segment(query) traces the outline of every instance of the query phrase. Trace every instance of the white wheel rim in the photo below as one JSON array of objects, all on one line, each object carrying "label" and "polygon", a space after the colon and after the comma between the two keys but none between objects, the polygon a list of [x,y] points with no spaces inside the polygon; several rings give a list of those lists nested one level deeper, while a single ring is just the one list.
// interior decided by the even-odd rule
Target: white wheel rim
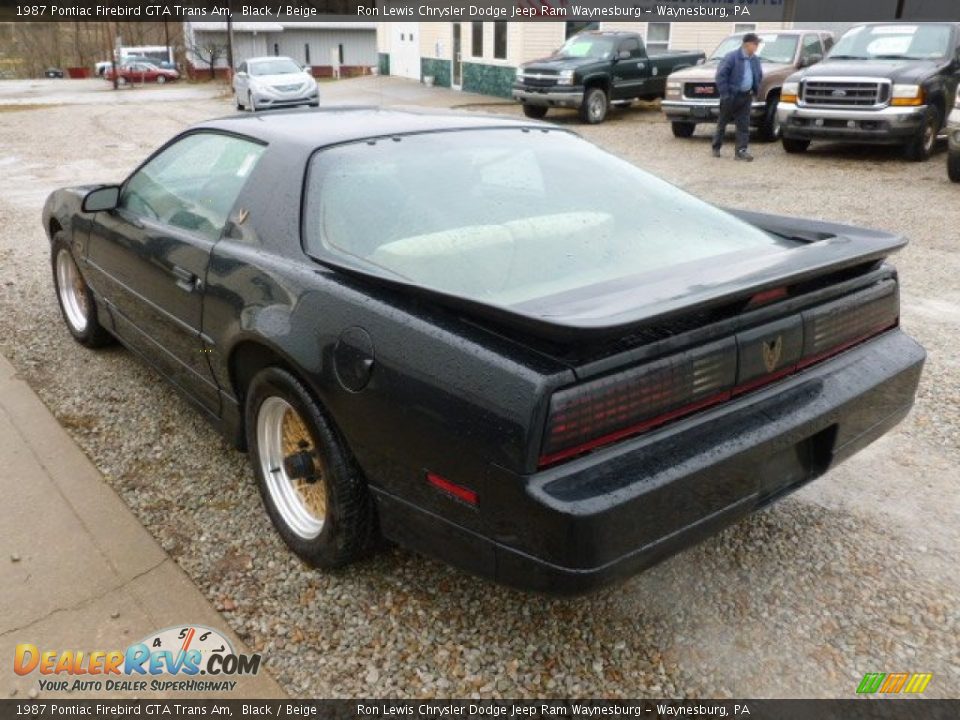
[{"label": "white wheel rim", "polygon": [[[257,448],[261,470],[269,495],[282,520],[289,530],[299,537],[308,540],[316,538],[324,528],[327,512],[326,482],[324,478],[325,466],[316,445],[299,413],[283,398],[272,396],[262,402],[257,415]],[[297,449],[309,452],[313,458],[318,479],[312,483],[302,478],[290,477],[283,461]]]},{"label": "white wheel rim", "polygon": [[161,84],[165,83],[166,79],[164,75],[159,75],[157,78],[157,84]]},{"label": "white wheel rim", "polygon": [[59,299],[68,323],[76,333],[82,333],[86,330],[88,323],[90,299],[83,279],[69,251],[65,249],[60,249],[57,255],[56,265],[57,281]]}]

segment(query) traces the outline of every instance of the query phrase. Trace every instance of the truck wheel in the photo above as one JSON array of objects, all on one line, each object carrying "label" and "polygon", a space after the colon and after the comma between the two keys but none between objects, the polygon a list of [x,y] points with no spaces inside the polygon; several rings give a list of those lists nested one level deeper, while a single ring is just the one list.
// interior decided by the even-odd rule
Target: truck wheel
[{"label": "truck wheel", "polygon": [[671,127],[674,137],[679,138],[689,138],[694,134],[697,124],[679,121],[681,122],[672,122]]},{"label": "truck wheel", "polygon": [[905,153],[908,160],[922,162],[929,159],[935,147],[937,138],[940,128],[940,114],[937,108],[929,107],[923,123],[917,134],[905,147]]},{"label": "truck wheel", "polygon": [[948,174],[950,180],[956,183],[960,183],[960,149],[956,150],[953,150],[949,153],[947,162]]},{"label": "truck wheel", "polygon": [[541,119],[546,116],[548,109],[546,106],[542,106],[523,104],[523,112],[526,117],[536,119]]},{"label": "truck wheel", "polygon": [[604,121],[607,114],[609,106],[609,99],[604,89],[600,87],[591,87],[585,91],[583,103],[580,109],[580,116],[582,121],[589,124],[598,124]]},{"label": "truck wheel", "polygon": [[781,138],[783,149],[788,153],[793,154],[804,153],[809,147],[811,141],[802,139],[793,139],[783,137],[785,138]]},{"label": "truck wheel", "polygon": [[777,116],[777,109],[779,100],[779,96],[775,95],[768,100],[765,116],[760,127],[760,136],[762,140],[769,142],[774,142],[780,138],[781,134],[781,125]]}]

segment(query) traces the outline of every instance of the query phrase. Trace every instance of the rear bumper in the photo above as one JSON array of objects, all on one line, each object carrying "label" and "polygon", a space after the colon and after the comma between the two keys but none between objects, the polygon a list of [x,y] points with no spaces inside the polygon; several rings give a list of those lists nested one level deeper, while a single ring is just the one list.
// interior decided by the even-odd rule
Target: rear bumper
[{"label": "rear bumper", "polygon": [[439,557],[466,570],[519,588],[557,594],[578,594],[633,575],[814,479],[888,431],[910,412],[926,352],[898,328],[780,383],[666,427],[529,476],[520,476],[494,467],[479,497],[486,533],[472,532],[393,496],[376,492],[384,535],[421,552]]},{"label": "rear bumper", "polygon": [[[719,117],[719,110],[720,104],[719,100],[705,101],[675,100],[662,100],[661,107],[667,118],[672,122],[681,122],[696,123],[715,122]],[[766,116],[766,102],[762,100],[755,100],[751,107],[751,122],[758,124]]]},{"label": "rear bumper", "polygon": [[888,107],[877,110],[864,110],[816,108],[781,102],[778,107],[778,116],[781,123],[783,137],[790,139],[815,140],[821,139],[878,144],[901,144],[916,135],[926,115],[927,106],[901,107]]},{"label": "rear bumper", "polygon": [[512,95],[513,99],[525,104],[546,107],[560,107],[579,108],[583,103],[584,88],[580,86],[570,86],[535,89],[514,85],[512,89]]}]

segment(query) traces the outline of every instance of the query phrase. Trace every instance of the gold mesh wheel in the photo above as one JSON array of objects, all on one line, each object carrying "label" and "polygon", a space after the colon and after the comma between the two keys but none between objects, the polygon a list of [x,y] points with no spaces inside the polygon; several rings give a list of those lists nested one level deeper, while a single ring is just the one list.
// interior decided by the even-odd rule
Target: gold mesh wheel
[{"label": "gold mesh wheel", "polygon": [[282,397],[270,396],[263,401],[257,414],[257,429],[258,449],[262,473],[269,493],[282,519],[292,532],[304,539],[315,539],[322,531],[326,521],[328,507],[326,469],[324,460],[312,434],[298,411]]}]

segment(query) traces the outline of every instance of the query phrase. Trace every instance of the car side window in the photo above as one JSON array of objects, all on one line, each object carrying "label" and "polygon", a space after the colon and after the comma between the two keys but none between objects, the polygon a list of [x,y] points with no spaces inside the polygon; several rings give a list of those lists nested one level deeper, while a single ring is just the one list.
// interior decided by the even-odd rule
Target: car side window
[{"label": "car side window", "polygon": [[625,51],[629,52],[631,57],[635,58],[641,56],[640,48],[640,44],[638,40],[633,38],[622,41],[618,49],[618,53]]},{"label": "car side window", "polygon": [[248,63],[244,62],[239,66],[238,71],[242,73],[247,73],[247,64]]},{"label": "car side window", "polygon": [[815,35],[805,35],[803,40],[802,57],[807,58],[813,55],[823,55],[823,51],[819,36]]},{"label": "car side window", "polygon": [[835,41],[832,36],[827,35],[823,36],[822,40],[825,53],[829,51],[833,46]]},{"label": "car side window", "polygon": [[219,238],[233,205],[264,149],[263,145],[250,140],[219,133],[201,132],[188,135],[167,148],[132,175],[124,186],[118,206],[124,213],[157,221],[199,234],[211,240]]}]

